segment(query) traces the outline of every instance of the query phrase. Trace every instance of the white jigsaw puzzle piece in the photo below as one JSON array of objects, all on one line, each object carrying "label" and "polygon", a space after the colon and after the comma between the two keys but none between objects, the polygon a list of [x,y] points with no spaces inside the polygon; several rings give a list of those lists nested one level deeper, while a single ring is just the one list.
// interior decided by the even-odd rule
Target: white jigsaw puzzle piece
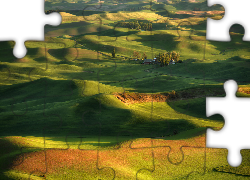
[{"label": "white jigsaw puzzle piece", "polygon": [[218,4],[222,5],[225,9],[225,13],[224,17],[220,20],[215,20],[208,18],[207,21],[207,34],[206,36],[208,40],[221,41],[230,41],[229,28],[234,24],[239,24],[243,26],[245,30],[245,34],[243,38],[244,41],[250,41],[250,25],[249,21],[250,13],[249,9],[250,1],[248,0],[239,0],[235,1],[231,0],[207,0],[208,7],[213,5]]},{"label": "white jigsaw puzzle piece", "polygon": [[[231,166],[235,167],[241,165],[242,159],[240,152],[241,149],[250,149],[250,142],[248,141],[250,134],[248,123],[250,119],[249,107],[250,107],[250,98],[238,98],[235,96],[238,87],[236,81],[230,80],[225,82],[224,87],[226,93],[226,97],[206,97],[206,113],[207,117],[216,114],[221,114],[225,120],[225,124],[223,128],[219,131],[214,131],[210,129],[207,129],[207,135],[206,146],[210,148],[228,148],[228,162]],[[245,118],[238,118],[243,117]]]},{"label": "white jigsaw puzzle piece", "polygon": [[[17,58],[21,58],[25,56],[27,51],[24,42],[28,40],[40,41],[44,41],[44,28],[45,24],[49,24],[55,26],[60,25],[62,17],[59,13],[53,13],[49,15],[45,15],[44,5],[45,1],[43,0],[8,0],[6,1],[0,1],[0,15],[1,19],[0,20],[1,26],[0,41],[15,41],[16,43],[13,52]],[[8,13],[14,13],[16,16],[10,15],[9,17]]]}]

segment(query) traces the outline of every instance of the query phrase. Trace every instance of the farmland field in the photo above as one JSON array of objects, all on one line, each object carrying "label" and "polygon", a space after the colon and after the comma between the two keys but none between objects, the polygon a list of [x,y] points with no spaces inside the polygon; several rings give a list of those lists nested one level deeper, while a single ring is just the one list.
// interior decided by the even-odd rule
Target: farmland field
[{"label": "farmland field", "polygon": [[[227,149],[206,148],[206,128],[220,130],[224,125],[224,119],[221,115],[206,116],[206,97],[225,97],[223,85],[226,80],[233,79],[238,82],[239,88],[236,94],[239,97],[250,97],[249,80],[250,58],[249,43],[241,41],[245,31],[241,26],[235,25],[230,28],[231,42],[206,41],[206,26],[207,18],[222,19],[225,10],[220,6],[207,7],[207,2],[203,0],[189,1],[176,0],[160,2],[126,0],[122,1],[104,1],[101,6],[95,1],[62,1],[48,0],[45,3],[45,11],[52,10],[61,12],[62,24],[56,27],[45,25],[45,41],[29,41],[25,42],[28,52],[24,58],[16,59],[13,55],[14,42],[0,42],[0,97],[0,179],[79,179],[141,179],[145,180],[158,179],[248,179],[250,175],[249,150],[242,150],[243,162],[237,169],[228,165],[227,158]],[[175,64],[159,63],[143,64],[142,55],[146,54],[148,59],[152,59],[164,52],[176,52],[180,55]],[[131,28],[121,25],[136,22],[140,23],[140,28]],[[146,23],[152,23],[152,28],[143,28]],[[115,57],[111,54],[115,48]]]}]

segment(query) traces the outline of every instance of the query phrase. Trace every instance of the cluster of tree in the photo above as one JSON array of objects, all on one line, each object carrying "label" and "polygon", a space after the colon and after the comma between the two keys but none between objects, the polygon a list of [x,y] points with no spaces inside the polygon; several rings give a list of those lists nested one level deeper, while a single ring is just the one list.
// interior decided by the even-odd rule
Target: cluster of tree
[{"label": "cluster of tree", "polygon": [[49,2],[54,4],[57,3],[73,3],[71,2],[77,3],[82,1],[78,0],[46,0],[46,2]]},{"label": "cluster of tree", "polygon": [[135,51],[133,53],[133,58],[136,59],[140,59],[140,57],[142,57],[142,59],[142,60],[147,59],[147,56],[145,52],[142,54],[142,56],[141,55],[139,52]]},{"label": "cluster of tree", "polygon": [[178,63],[179,61],[182,62],[178,59],[180,58],[180,54],[174,51],[170,52],[160,53],[157,55],[154,56],[156,57],[158,62],[159,62],[161,66],[166,66],[170,64],[168,63],[172,60],[173,61],[174,59],[175,63]]},{"label": "cluster of tree", "polygon": [[46,9],[45,14],[49,14],[53,12],[60,12],[60,10],[47,10]]},{"label": "cluster of tree", "polygon": [[134,8],[125,9],[122,11],[129,11],[142,10],[146,10],[157,11],[155,9],[151,9],[146,7],[137,7],[137,10],[134,6]]},{"label": "cluster of tree", "polygon": [[135,11],[137,9],[133,8],[128,8],[130,9],[125,9],[122,11]]},{"label": "cluster of tree", "polygon": [[137,21],[133,21],[128,23],[124,22],[119,22],[119,26],[120,25],[123,27],[127,27],[127,28],[139,30],[142,29],[146,31],[148,30],[152,30],[152,23],[148,22],[150,23],[139,22]]},{"label": "cluster of tree", "polygon": [[185,2],[187,0],[172,0],[172,2],[176,3]]},{"label": "cluster of tree", "polygon": [[155,11],[157,10],[150,8],[152,9],[145,7],[138,7],[138,10],[148,10]]},{"label": "cluster of tree", "polygon": [[200,8],[196,8],[196,7],[192,10],[195,11],[201,11],[201,9]]}]

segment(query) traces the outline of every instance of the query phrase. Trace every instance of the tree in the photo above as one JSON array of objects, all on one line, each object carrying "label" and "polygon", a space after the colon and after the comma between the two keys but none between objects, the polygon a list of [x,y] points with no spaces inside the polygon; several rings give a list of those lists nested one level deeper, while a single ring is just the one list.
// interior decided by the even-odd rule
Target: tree
[{"label": "tree", "polygon": [[160,66],[163,67],[164,66],[168,66],[170,61],[172,57],[172,52],[166,52],[164,53],[159,53],[159,55],[155,55],[156,59],[157,57],[158,62],[160,62]]},{"label": "tree", "polygon": [[174,51],[172,53],[172,59],[176,62],[178,62],[180,57],[180,54]]},{"label": "tree", "polygon": [[142,56],[143,61],[145,59],[147,59],[147,56],[145,52],[144,52]]},{"label": "tree", "polygon": [[133,55],[134,59],[139,59],[140,57],[140,53],[136,51],[134,51]]},{"label": "tree", "polygon": [[172,59],[172,52],[167,52],[170,60]]},{"label": "tree", "polygon": [[136,30],[142,29],[141,28],[141,26],[139,24],[136,26]]},{"label": "tree", "polygon": [[164,60],[164,66],[165,66],[169,65],[170,59],[169,53],[167,52],[165,52],[163,56]]},{"label": "tree", "polygon": [[112,58],[115,58],[115,47],[112,52]]},{"label": "tree", "polygon": [[158,59],[159,59],[160,65],[162,68],[164,65],[163,57],[162,53],[159,53],[157,60]]},{"label": "tree", "polygon": [[152,23],[148,23],[148,29],[151,30],[152,30]]},{"label": "tree", "polygon": [[176,60],[176,62],[179,62],[180,60],[179,61],[180,55],[181,54],[177,53]]}]

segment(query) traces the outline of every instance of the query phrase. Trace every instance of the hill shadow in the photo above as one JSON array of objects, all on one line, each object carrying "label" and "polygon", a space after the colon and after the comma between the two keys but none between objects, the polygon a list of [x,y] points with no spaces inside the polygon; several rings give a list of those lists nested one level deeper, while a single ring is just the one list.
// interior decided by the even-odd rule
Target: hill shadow
[{"label": "hill shadow", "polygon": [[[0,172],[1,180],[13,180],[16,178],[12,178],[6,175],[5,172],[9,170],[16,165],[18,165],[18,163],[13,163],[14,160],[21,154],[21,150],[18,146],[3,138],[1,138],[0,141],[0,159],[1,157],[0,166]],[[20,153],[17,153],[18,152]]]},{"label": "hill shadow", "polygon": [[17,59],[13,54],[13,48],[15,44],[15,42],[13,41],[1,41],[0,44],[0,53],[1,61],[4,62],[14,62],[15,59]]}]

